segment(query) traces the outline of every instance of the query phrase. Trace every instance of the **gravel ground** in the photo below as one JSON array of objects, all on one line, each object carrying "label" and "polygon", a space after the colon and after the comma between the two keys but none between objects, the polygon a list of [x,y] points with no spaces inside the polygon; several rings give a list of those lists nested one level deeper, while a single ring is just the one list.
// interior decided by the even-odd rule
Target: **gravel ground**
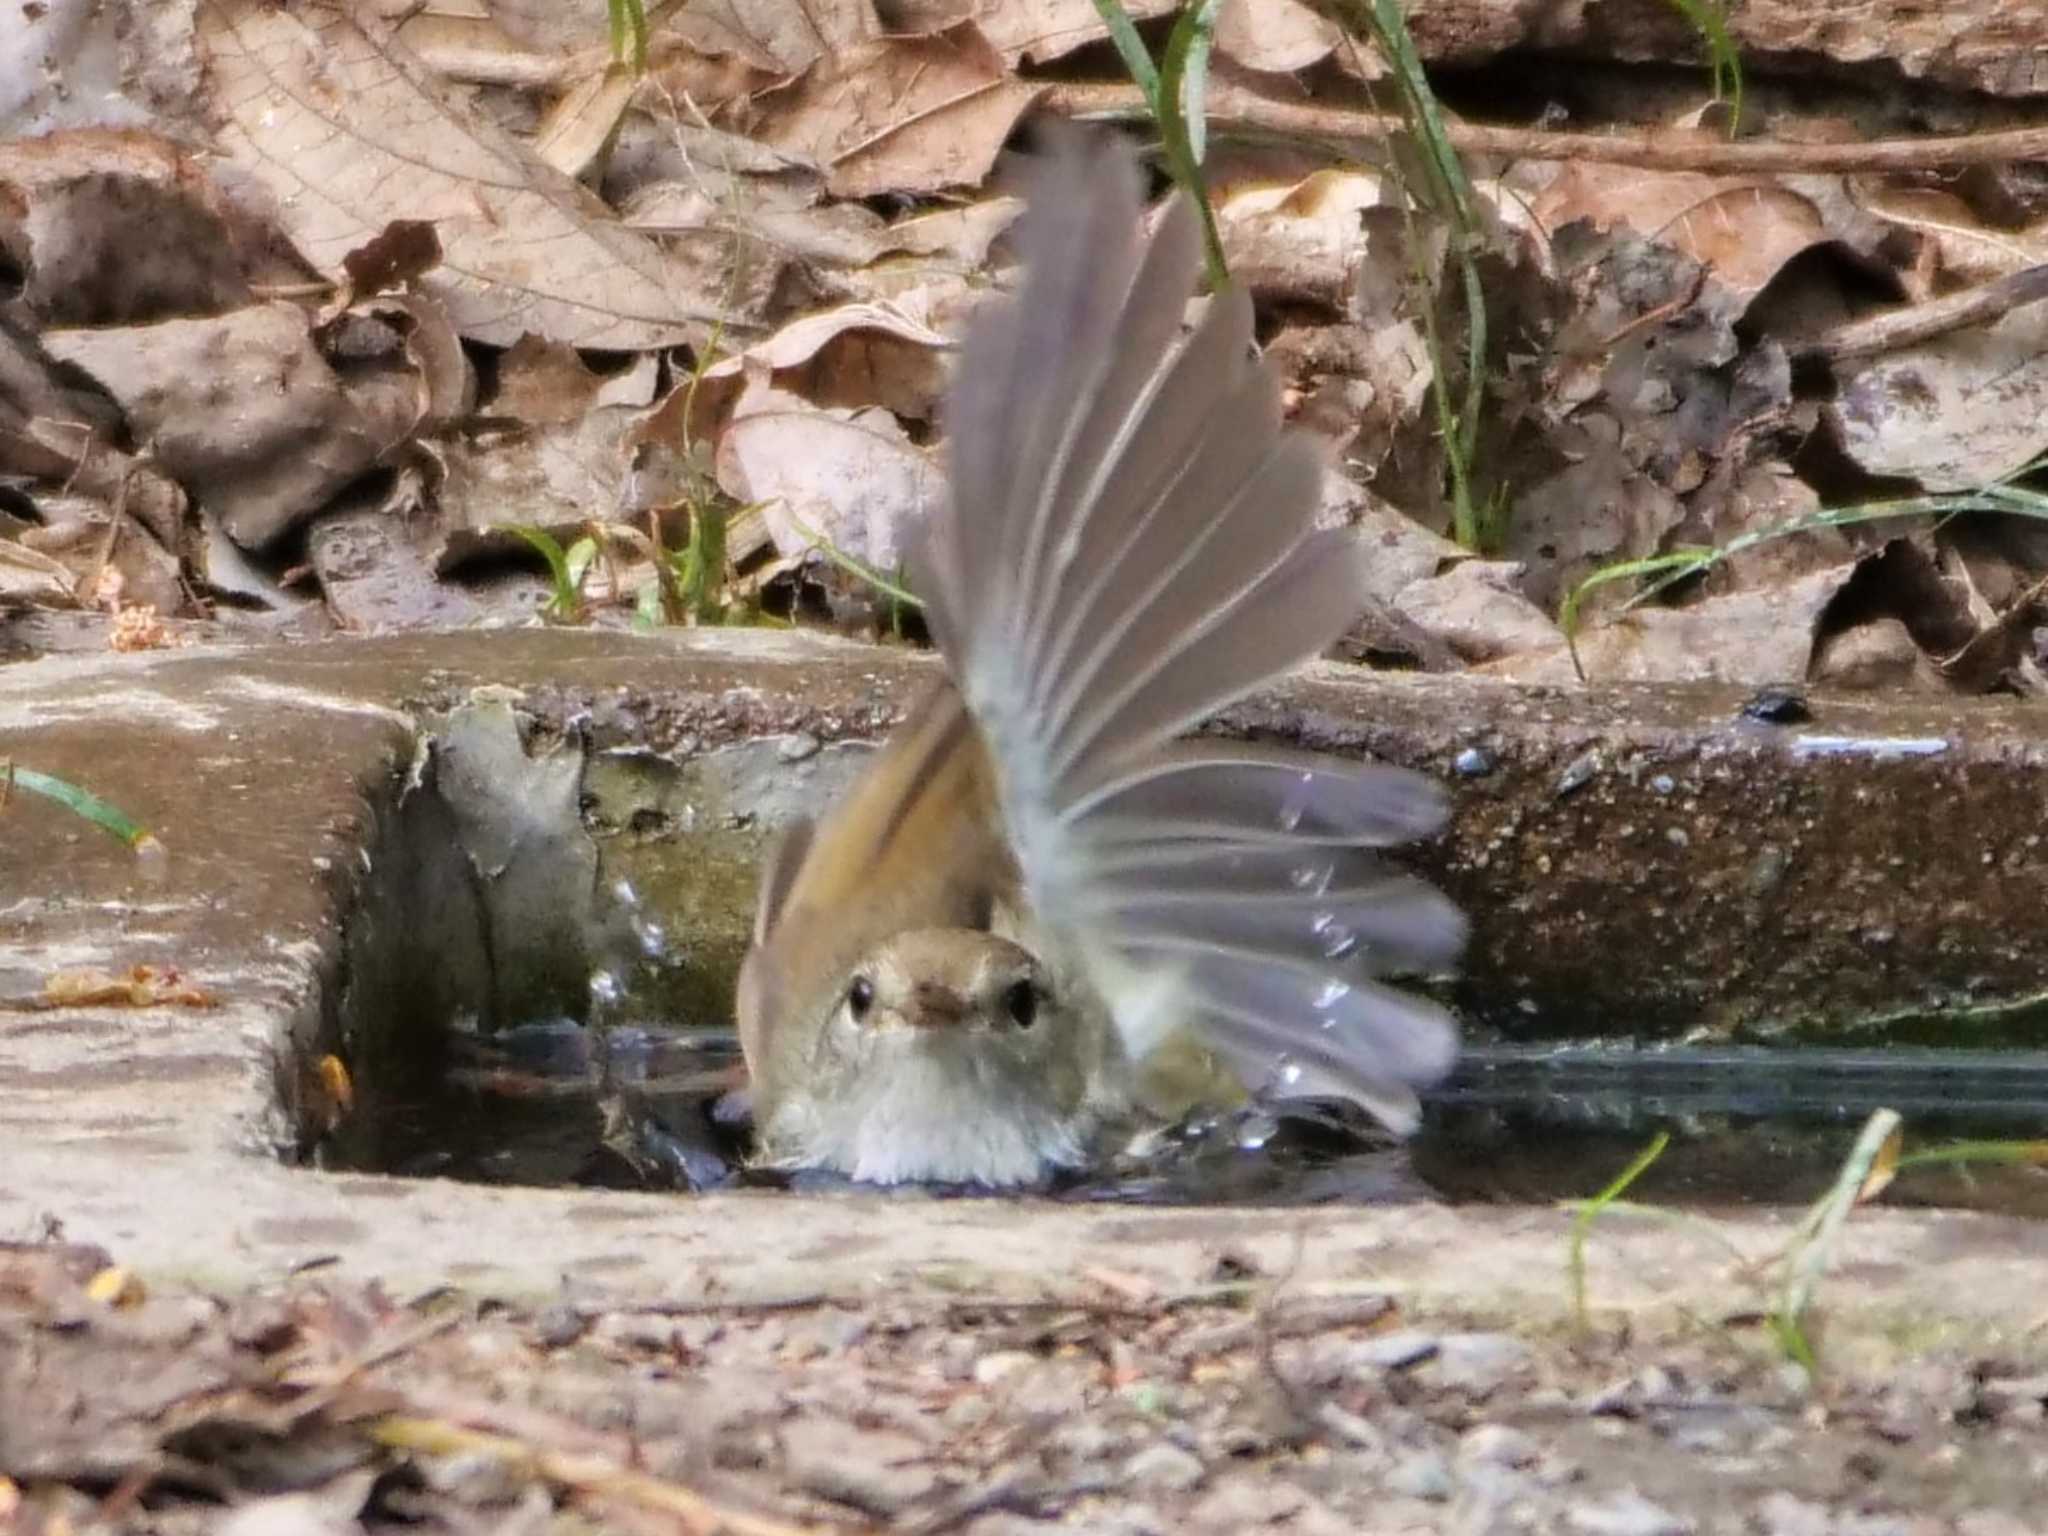
[{"label": "gravel ground", "polygon": [[683,1531],[775,1536],[801,1531],[1202,1533],[1573,1532],[1612,1536],[1721,1532],[1779,1536],[2014,1536],[2048,1529],[2048,1316],[2004,1359],[1920,1353],[1906,1367],[1829,1359],[1815,1383],[1781,1362],[1757,1318],[1706,1319],[1664,1336],[1503,1328],[1501,1320],[1409,1315],[1386,1295],[1310,1290],[1225,1258],[1209,1287],[1168,1296],[1121,1272],[1078,1276],[1101,1301],[1027,1306],[964,1295],[860,1309],[797,1295],[644,1310],[565,1298],[527,1310],[444,1290],[405,1299],[311,1270],[271,1290],[225,1295],[144,1284],[100,1250],[53,1241],[0,1250],[0,1531],[229,1531],[284,1536],[370,1531]]}]

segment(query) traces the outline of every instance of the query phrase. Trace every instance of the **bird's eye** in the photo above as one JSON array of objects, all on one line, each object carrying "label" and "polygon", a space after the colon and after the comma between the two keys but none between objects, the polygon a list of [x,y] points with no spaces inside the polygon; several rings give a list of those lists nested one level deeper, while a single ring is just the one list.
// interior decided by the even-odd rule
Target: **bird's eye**
[{"label": "bird's eye", "polygon": [[857,975],[852,980],[848,988],[846,999],[851,1016],[857,1021],[863,1018],[871,1008],[875,997],[874,985],[868,977]]},{"label": "bird's eye", "polygon": [[1039,1001],[1039,989],[1029,980],[1021,980],[1008,987],[1002,995],[1002,1003],[1006,1013],[1013,1023],[1021,1028],[1030,1028],[1035,1022]]}]

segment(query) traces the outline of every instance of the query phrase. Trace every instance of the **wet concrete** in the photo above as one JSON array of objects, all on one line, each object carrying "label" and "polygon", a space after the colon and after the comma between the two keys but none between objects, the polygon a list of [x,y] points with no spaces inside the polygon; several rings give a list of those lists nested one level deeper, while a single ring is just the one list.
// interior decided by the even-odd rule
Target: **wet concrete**
[{"label": "wet concrete", "polygon": [[[433,925],[453,907],[365,916],[378,884],[439,889],[395,867],[422,845],[397,794],[429,719],[487,683],[516,687],[532,756],[563,746],[585,755],[584,806],[609,854],[678,842],[718,886],[672,927],[701,964],[686,985],[713,1002],[744,911],[744,870],[768,821],[854,764],[831,744],[874,736],[908,705],[932,670],[917,658],[783,634],[610,635],[524,631],[329,644],[313,649],[57,659],[0,669],[0,755],[85,784],[160,832],[171,858],[155,876],[98,829],[24,795],[0,819],[0,1233],[30,1235],[49,1217],[128,1260],[206,1279],[253,1279],[326,1254],[406,1284],[445,1278],[534,1295],[561,1282],[670,1295],[797,1290],[863,1297],[904,1285],[1036,1290],[1052,1275],[1135,1268],[1170,1288],[1198,1283],[1224,1247],[1247,1247],[1305,1280],[1367,1278],[1428,1304],[1552,1316],[1562,1307],[1563,1222],[1553,1211],[1414,1206],[1306,1213],[1146,1212],[855,1196],[811,1199],[742,1194],[689,1199],[505,1189],[295,1171],[280,1162],[334,1106],[313,1066],[372,1019],[399,1030],[428,1010],[364,999],[365,974],[393,952],[371,930],[403,933],[419,965],[441,959],[456,997],[477,996],[472,954]],[[1237,713],[1222,727],[1384,755],[1442,775],[1455,788],[1457,824],[1424,858],[1471,908],[1480,940],[1458,996],[1502,1030],[1834,1030],[2026,1038],[2048,938],[2038,922],[2048,871],[2036,844],[2041,748],[2024,710],[1816,702],[1810,723],[1773,728],[1742,719],[1729,693],[1537,693],[1439,678],[1351,680],[1323,670]],[[2028,1267],[2039,1230],[2008,1218],[1873,1211],[1850,1224],[1845,1300],[1874,1347],[1904,1328],[1985,1332],[2039,1323]],[[1671,1227],[1613,1224],[1594,1294],[1613,1307],[1714,1311],[1730,1298],[1724,1249]],[[53,971],[175,965],[219,999],[203,1009],[42,1008],[37,998]],[[1791,1220],[1765,1211],[1730,1219],[1722,1232],[1755,1254],[1783,1241]]]}]

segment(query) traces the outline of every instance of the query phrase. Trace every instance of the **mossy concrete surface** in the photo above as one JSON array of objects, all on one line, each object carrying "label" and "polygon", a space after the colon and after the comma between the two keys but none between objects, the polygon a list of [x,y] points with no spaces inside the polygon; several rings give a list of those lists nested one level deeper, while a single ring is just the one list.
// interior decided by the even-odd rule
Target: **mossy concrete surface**
[{"label": "mossy concrete surface", "polygon": [[[1231,1250],[1302,1286],[1371,1284],[1430,1308],[1537,1319],[1563,1315],[1566,1221],[1552,1210],[1409,1205],[1296,1212],[1057,1207],[1030,1203],[748,1194],[692,1198],[494,1188],[311,1172],[280,1158],[305,1143],[308,1117],[345,1114],[317,1070],[364,949],[350,940],[386,864],[423,721],[484,685],[509,687],[533,734],[692,759],[766,735],[787,739],[750,773],[826,782],[824,743],[877,735],[934,675],[915,657],[790,635],[513,632],[25,663],[0,670],[0,757],[83,784],[159,832],[170,853],[160,871],[64,810],[19,792],[0,815],[0,1236],[30,1237],[53,1226],[148,1270],[231,1286],[334,1255],[349,1273],[539,1297],[562,1286],[656,1297],[888,1296],[926,1288],[1028,1297],[1130,1272],[1167,1291],[1204,1285]],[[1223,722],[1337,750],[1369,749],[1443,776],[1458,804],[1456,826],[1425,858],[1471,908],[1478,937],[1469,987],[1504,1018],[1664,1019],[1865,1016],[1910,1001],[2017,1002],[2047,969],[2039,746],[2022,711],[1819,703],[1805,726],[1755,725],[1728,695],[1532,694],[1438,679],[1345,680],[1320,670]],[[1993,1216],[1875,1209],[1851,1221],[1828,1296],[1838,1340],[2022,1335],[2041,1326],[2039,1228]],[[1786,1240],[1793,1217],[1768,1211],[1716,1218],[1717,1235],[1616,1217],[1601,1223],[1589,1286],[1599,1307],[1711,1318],[1755,1304],[1721,1240],[1760,1256]],[[49,1005],[44,988],[59,973],[172,967],[214,1006]]]}]

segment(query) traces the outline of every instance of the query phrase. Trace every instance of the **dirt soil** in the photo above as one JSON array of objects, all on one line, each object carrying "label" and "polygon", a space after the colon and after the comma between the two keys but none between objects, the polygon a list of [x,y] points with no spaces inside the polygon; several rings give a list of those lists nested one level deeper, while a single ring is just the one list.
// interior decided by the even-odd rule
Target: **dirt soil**
[{"label": "dirt soil", "polygon": [[239,1295],[147,1288],[96,1249],[55,1240],[0,1249],[0,1462],[26,1476],[31,1492],[0,1481],[0,1529],[241,1532],[674,1530],[774,1536],[800,1531],[1399,1532],[1525,1531],[2013,1536],[2040,1529],[2048,1468],[2048,1312],[1997,1358],[1933,1351],[1897,1371],[1878,1361],[1835,1361],[1808,1390],[1753,1318],[1708,1318],[1647,1336],[1408,1312],[1384,1293],[1299,1287],[1226,1252],[1210,1285],[1164,1295],[1133,1274],[1095,1273],[1096,1303],[931,1297],[856,1309],[802,1293],[625,1309],[563,1296],[544,1306],[493,1305],[449,1287],[405,1298],[312,1271]]}]

